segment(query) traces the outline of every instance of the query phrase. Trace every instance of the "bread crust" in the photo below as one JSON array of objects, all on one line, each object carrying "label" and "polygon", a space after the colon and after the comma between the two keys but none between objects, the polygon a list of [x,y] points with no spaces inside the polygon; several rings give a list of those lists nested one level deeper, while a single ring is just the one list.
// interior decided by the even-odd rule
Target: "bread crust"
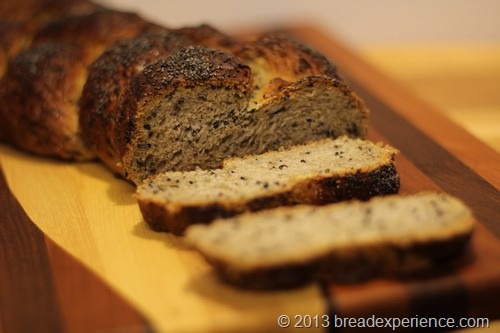
[{"label": "bread crust", "polygon": [[6,101],[0,108],[0,116],[3,120],[3,132],[4,140],[18,147],[38,154],[66,159],[84,160],[93,157],[93,153],[85,147],[79,135],[78,122],[78,112],[75,103],[79,98],[83,83],[86,77],[86,67],[91,57],[84,49],[68,44],[44,44],[22,52],[13,60],[0,84],[0,100]]},{"label": "bread crust", "polygon": [[283,206],[290,206],[300,204],[322,205],[352,199],[367,200],[372,197],[379,195],[393,194],[398,192],[400,183],[395,164],[392,161],[373,170],[367,171],[360,171],[344,175],[326,176],[319,176],[301,181],[296,183],[289,189],[246,200],[236,201],[221,201],[196,205],[183,205],[176,203],[157,202],[152,199],[138,197],[138,203],[142,214],[146,222],[156,231],[166,231],[179,235],[183,235],[187,228],[194,224],[206,224],[218,218],[226,218],[246,212],[251,212]]},{"label": "bread crust", "polygon": [[[96,10],[100,7],[88,0],[74,0],[70,1],[62,0],[4,0],[0,2],[0,79],[4,75],[7,70],[8,64],[18,53],[30,46],[34,35],[40,29],[47,23],[60,17],[81,14]],[[2,128],[8,126],[7,121],[0,118],[0,142],[7,131]],[[0,104],[4,104],[9,101],[0,101]]]},{"label": "bread crust", "polygon": [[194,44],[211,48],[223,50],[230,52],[238,47],[241,43],[239,40],[223,33],[209,25],[205,24],[200,25],[192,27],[185,27],[177,29],[177,33],[181,34],[193,41]]},{"label": "bread crust", "polygon": [[271,78],[280,78],[283,80],[292,82],[305,77],[315,75],[322,75],[340,79],[336,66],[320,53],[316,52],[304,45],[293,41],[288,37],[279,33],[265,33],[260,35],[253,40],[241,43],[232,48],[233,53],[245,63],[258,63],[264,65],[268,76]]},{"label": "bread crust", "polygon": [[24,48],[28,45],[30,40],[28,32],[25,24],[20,23],[16,22],[8,22],[0,21],[0,78],[4,75],[9,61]]},{"label": "bread crust", "polygon": [[85,13],[78,15],[64,16],[52,21],[37,31],[33,39],[33,44],[38,44],[52,42],[59,42],[63,41],[77,44],[84,47],[98,49],[100,54],[107,47],[120,40],[129,39],[141,34],[149,32],[163,31],[167,29],[145,20],[134,13],[101,8],[89,13]]},{"label": "bread crust", "polygon": [[59,18],[38,31],[30,47],[13,59],[0,87],[0,99],[3,103],[0,107],[0,118],[4,119],[0,133],[5,141],[30,152],[70,160],[85,160],[95,158],[94,154],[82,140],[79,125],[79,100],[88,75],[88,68],[105,47],[123,38],[131,38],[146,31],[159,31],[159,27],[144,20],[135,14],[109,10],[97,10],[90,13]]},{"label": "bread crust", "polygon": [[79,14],[95,10],[101,6],[87,0],[73,0],[69,1],[65,0],[4,0],[0,2],[0,21],[9,22],[33,22],[37,27],[58,17],[73,15]]},{"label": "bread crust", "polygon": [[166,57],[179,48],[190,44],[189,40],[181,34],[172,32],[145,34],[134,39],[120,42],[110,47],[94,62],[89,70],[89,76],[83,90],[80,106],[80,125],[84,134],[84,139],[87,144],[108,167],[118,174],[121,161],[121,156],[115,144],[116,141],[114,137],[116,125],[121,112],[120,107],[122,102],[121,97],[125,95],[132,77],[140,72],[143,68],[162,57]]},{"label": "bread crust", "polygon": [[101,7],[87,0],[74,0],[70,1],[60,0],[5,0],[0,3],[0,78],[6,70],[8,61],[21,51],[30,45],[35,34],[46,25],[53,21],[67,17],[88,13],[99,9]]}]

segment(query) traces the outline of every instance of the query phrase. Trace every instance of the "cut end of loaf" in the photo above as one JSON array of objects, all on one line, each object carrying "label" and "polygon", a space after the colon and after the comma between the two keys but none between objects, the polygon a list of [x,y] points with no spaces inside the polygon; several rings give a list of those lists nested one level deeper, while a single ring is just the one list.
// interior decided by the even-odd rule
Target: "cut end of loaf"
[{"label": "cut end of loaf", "polygon": [[201,47],[188,47],[175,52],[172,56],[148,66],[132,80],[130,97],[124,104],[125,113],[117,132],[118,142],[122,142],[121,150],[124,156],[123,161],[125,176],[138,184],[147,177],[165,170],[191,170],[199,166],[207,168],[219,167],[221,162],[220,155],[229,155],[229,151],[236,149],[231,141],[238,127],[245,123],[245,115],[246,100],[251,82],[250,70],[233,57],[223,52]]},{"label": "cut end of loaf", "polygon": [[114,139],[116,123],[121,111],[120,106],[121,97],[129,84],[132,77],[137,74],[146,66],[159,60],[159,58],[166,57],[180,48],[190,45],[190,41],[181,34],[173,32],[144,34],[136,38],[119,42],[108,48],[92,65],[89,71],[89,75],[83,91],[80,106],[80,124],[86,142],[96,153],[101,160],[112,170],[118,173],[120,169],[116,166],[120,164],[121,158],[116,146]]},{"label": "cut end of loaf", "polygon": [[393,272],[404,269],[405,265],[434,260],[448,256],[461,250],[472,233],[474,222],[471,212],[462,202],[448,195],[435,193],[423,193],[407,196],[392,196],[376,198],[366,202],[351,202],[319,207],[301,206],[281,208],[250,214],[244,214],[234,218],[217,221],[210,225],[201,225],[190,227],[186,234],[187,241],[212,263],[224,279],[239,285],[251,283],[250,287],[279,287],[289,282],[280,279],[287,272],[300,272],[301,282],[306,282],[315,277],[327,278],[359,270],[382,273]]},{"label": "cut end of loaf", "polygon": [[318,205],[356,198],[364,200],[376,195],[396,193],[399,188],[399,179],[394,163],[394,156],[397,151],[391,147],[373,143],[364,140],[342,137],[335,140],[326,139],[277,151],[226,160],[221,169],[180,172],[167,172],[148,180],[137,188],[137,198],[146,221],[155,229],[178,233],[182,233],[189,225],[197,223],[207,223],[216,218],[232,216],[247,211],[254,211],[281,206],[286,206],[304,203]]},{"label": "cut end of loaf", "polygon": [[[187,84],[186,89],[178,89],[158,97],[140,101],[144,111],[140,116],[134,115],[135,122],[125,136],[129,144],[125,146],[124,169],[126,176],[138,184],[151,175],[167,171],[187,171],[199,168],[206,169],[219,168],[223,160],[229,158],[262,153],[326,138],[334,138],[345,135],[352,137],[366,137],[367,111],[355,96],[344,91],[342,83],[333,79],[322,77],[310,77],[290,85],[269,98],[265,103],[257,105],[249,104],[248,97],[250,90],[246,90],[239,86],[228,84]],[[246,72],[242,79],[247,87],[251,81]],[[134,109],[139,107],[136,102]]]}]

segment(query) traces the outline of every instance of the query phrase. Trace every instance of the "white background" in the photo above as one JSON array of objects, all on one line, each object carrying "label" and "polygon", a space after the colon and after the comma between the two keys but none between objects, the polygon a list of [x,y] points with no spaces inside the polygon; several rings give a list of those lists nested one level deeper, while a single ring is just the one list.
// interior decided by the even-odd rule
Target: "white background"
[{"label": "white background", "polygon": [[500,1],[492,0],[339,0],[209,0],[99,0],[105,5],[119,9],[137,11],[147,18],[167,26],[175,27],[208,23],[228,33],[252,27],[266,28],[300,22],[313,23],[334,34],[353,46],[364,46],[374,44],[426,42],[438,43],[443,42],[500,42]]}]

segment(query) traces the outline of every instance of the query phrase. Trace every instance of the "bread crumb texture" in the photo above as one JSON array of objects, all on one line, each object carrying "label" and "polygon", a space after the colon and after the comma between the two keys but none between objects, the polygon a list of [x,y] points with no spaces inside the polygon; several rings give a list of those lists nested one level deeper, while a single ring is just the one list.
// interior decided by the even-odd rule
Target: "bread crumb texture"
[{"label": "bread crumb texture", "polygon": [[377,248],[383,247],[404,249],[428,243],[441,242],[472,233],[473,218],[470,210],[456,198],[444,194],[432,193],[423,193],[409,196],[391,196],[375,198],[367,202],[348,202],[319,207],[301,206],[279,208],[217,221],[210,225],[199,225],[190,227],[186,234],[186,240],[209,259],[231,267],[235,271],[246,272],[277,267],[300,265],[328,255],[350,249]]},{"label": "bread crumb texture", "polygon": [[184,204],[202,204],[216,200],[235,201],[247,200],[256,197],[290,189],[302,181],[313,178],[319,178],[344,177],[349,174],[366,173],[374,170],[383,165],[392,163],[393,157],[398,151],[391,147],[359,139],[351,139],[344,136],[335,140],[327,139],[278,151],[226,160],[222,169],[187,171],[189,172],[167,172],[151,179],[138,187],[138,196],[144,200],[166,200],[170,202],[180,202]]}]

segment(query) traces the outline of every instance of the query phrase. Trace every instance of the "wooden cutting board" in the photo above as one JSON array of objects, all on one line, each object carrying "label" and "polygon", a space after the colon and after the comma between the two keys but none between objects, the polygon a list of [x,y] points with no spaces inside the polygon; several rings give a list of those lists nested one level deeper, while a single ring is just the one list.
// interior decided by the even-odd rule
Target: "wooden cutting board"
[{"label": "wooden cutting board", "polygon": [[407,280],[376,279],[356,284],[313,284],[294,290],[263,292],[238,290],[219,281],[202,258],[184,246],[181,238],[151,231],[142,219],[133,197],[133,186],[119,179],[98,163],[71,164],[30,155],[0,144],[1,173],[0,180],[0,332],[260,332],[283,331],[277,324],[278,315],[287,313],[296,324],[295,315],[351,317],[477,317],[500,318],[500,186],[499,155],[364,62],[336,40],[311,27],[297,27],[286,31],[322,52],[334,61],[357,93],[364,99],[371,111],[370,139],[390,143],[401,151],[396,161],[401,177],[401,193],[412,193],[423,190],[441,190],[459,197],[473,209],[478,225],[466,255],[444,265],[433,274]]}]

